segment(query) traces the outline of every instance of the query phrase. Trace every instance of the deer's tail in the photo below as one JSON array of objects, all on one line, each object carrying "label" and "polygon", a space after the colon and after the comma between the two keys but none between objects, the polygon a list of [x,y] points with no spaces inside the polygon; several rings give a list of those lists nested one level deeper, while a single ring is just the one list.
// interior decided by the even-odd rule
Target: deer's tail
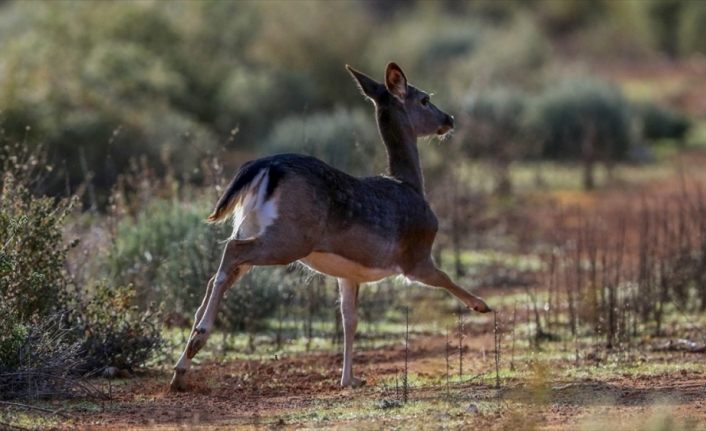
[{"label": "deer's tail", "polygon": [[232,213],[236,216],[235,224],[239,225],[242,220],[253,208],[258,200],[267,200],[273,193],[277,178],[270,178],[270,162],[262,159],[245,163],[238,171],[217,202],[213,212],[205,219],[209,223],[221,223],[227,220]]}]

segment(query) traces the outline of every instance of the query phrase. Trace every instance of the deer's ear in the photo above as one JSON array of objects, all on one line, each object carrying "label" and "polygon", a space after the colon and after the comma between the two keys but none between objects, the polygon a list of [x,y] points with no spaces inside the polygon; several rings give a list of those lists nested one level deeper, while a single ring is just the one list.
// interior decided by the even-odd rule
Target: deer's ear
[{"label": "deer's ear", "polygon": [[401,68],[396,63],[392,62],[387,65],[385,76],[385,85],[388,91],[394,96],[402,101],[406,98],[407,92],[407,79]]},{"label": "deer's ear", "polygon": [[362,93],[367,97],[376,103],[382,91],[383,86],[379,83],[373,79],[366,75],[354,69],[350,65],[346,65],[346,68],[353,77]]}]

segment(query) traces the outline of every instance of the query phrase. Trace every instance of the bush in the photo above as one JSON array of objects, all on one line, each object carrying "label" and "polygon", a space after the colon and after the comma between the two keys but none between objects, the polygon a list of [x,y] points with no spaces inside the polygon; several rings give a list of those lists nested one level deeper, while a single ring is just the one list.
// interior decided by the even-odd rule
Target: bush
[{"label": "bush", "polygon": [[532,123],[537,129],[543,139],[542,152],[544,157],[559,159],[581,159],[584,155],[584,143],[588,140],[596,144],[596,151],[603,159],[618,160],[626,156],[632,142],[631,127],[631,112],[629,104],[617,88],[604,82],[593,80],[567,80],[547,89],[541,94],[533,107]]},{"label": "bush", "polygon": [[22,322],[8,309],[0,305],[6,329],[0,332],[0,399],[17,398],[35,398],[51,396],[70,396],[80,388],[72,377],[79,371],[78,367],[81,357],[80,343],[76,341],[72,329],[63,323],[60,315],[47,316],[40,322]]},{"label": "bush", "polygon": [[382,155],[385,147],[380,140],[371,110],[348,110],[339,108],[330,113],[323,112],[309,115],[290,117],[278,122],[266,141],[267,152],[303,152],[318,157],[336,167],[352,174],[367,175],[378,173],[382,170],[385,159]]},{"label": "bush", "polygon": [[11,153],[0,154],[0,162],[3,166],[4,175],[0,179],[0,277],[0,295],[7,309],[16,314],[21,321],[27,321],[58,311],[63,301],[67,282],[63,269],[68,247],[63,240],[62,230],[63,224],[72,207],[73,200],[33,196],[28,187],[29,178],[38,175],[37,168],[42,159],[16,148],[6,147],[5,151],[15,151]]},{"label": "bush", "polygon": [[524,119],[527,106],[527,97],[521,92],[508,88],[492,88],[479,92],[468,104],[465,110],[468,124],[464,126],[470,128],[468,135],[469,149],[474,156],[483,155],[494,155],[519,140],[521,133],[526,126]]},{"label": "bush", "polygon": [[[423,88],[428,88],[427,85],[440,85],[441,71],[446,71],[453,63],[473,55],[482,44],[484,29],[480,20],[475,19],[461,18],[443,13],[440,7],[431,5],[426,8],[421,8],[402,15],[400,19],[384,25],[381,37],[386,43],[373,43],[374,49],[369,50],[369,63],[380,70],[372,69],[367,71],[374,77],[382,79],[381,67],[392,59],[402,66],[409,77]],[[433,81],[425,82],[424,78],[428,79]]]},{"label": "bush", "polygon": [[90,293],[75,295],[79,299],[72,307],[67,319],[79,339],[81,356],[76,368],[82,372],[91,374],[100,372],[109,366],[123,370],[133,371],[142,366],[160,350],[163,344],[161,335],[162,323],[161,312],[154,305],[142,312],[134,305],[135,289],[131,286],[111,286],[104,283],[90,288]]},{"label": "bush", "polygon": [[706,4],[698,1],[681,2],[680,21],[675,30],[678,34],[680,52],[685,55],[689,55],[695,53],[706,54],[706,26],[703,25],[706,20]]},{"label": "bush", "polygon": [[483,82],[501,86],[511,84],[529,88],[539,85],[543,76],[542,70],[550,62],[550,44],[541,30],[534,21],[523,15],[519,15],[504,25],[486,30],[478,49],[467,63],[463,72],[475,78],[480,77]]},{"label": "bush", "polygon": [[[230,234],[231,225],[219,226],[204,224],[203,219],[211,205],[206,200],[183,202],[176,199],[154,198],[134,217],[125,217],[118,221],[115,231],[113,245],[107,256],[110,276],[120,284],[131,284],[136,286],[136,302],[142,309],[150,311],[150,303],[162,303],[171,316],[178,317],[177,321],[191,319],[202,300],[208,280],[214,275],[220,262],[224,239]],[[278,304],[281,286],[286,282],[283,268],[257,268],[250,272],[227,292],[219,318],[220,324],[231,330],[253,330],[262,328],[265,319],[272,316]]]},{"label": "bush", "polygon": [[227,291],[222,313],[219,313],[219,320],[227,329],[235,331],[247,331],[251,333],[257,330],[263,329],[266,319],[274,316],[278,306],[282,301],[288,287],[294,279],[287,274],[287,269],[283,267],[274,267],[272,268],[254,268],[234,286]]},{"label": "bush", "polygon": [[230,226],[216,227],[203,223],[204,218],[212,204],[204,200],[187,203],[176,200],[153,197],[139,212],[135,217],[124,217],[118,221],[114,235],[114,244],[106,257],[112,279],[123,285],[131,284],[137,287],[137,303],[146,310],[152,302],[163,302],[167,309],[186,316],[192,315],[200,302],[209,279],[217,270],[222,251],[221,240],[228,237]]},{"label": "bush", "polygon": [[682,143],[690,127],[690,123],[689,118],[680,112],[672,109],[654,104],[645,104],[638,109],[642,120],[642,131],[643,137],[650,140],[665,139],[674,139]]},{"label": "bush", "polygon": [[9,307],[4,303],[0,301],[0,312],[3,316],[3,329],[0,333],[0,373],[9,370],[17,369],[20,364],[19,352],[27,335],[27,327],[22,324],[16,313],[13,313],[13,309]]},{"label": "bush", "polygon": [[[75,242],[67,245],[63,238],[64,223],[75,199],[58,200],[33,194],[29,187],[37,185],[32,180],[42,177],[41,170],[46,169],[41,158],[21,147],[5,147],[0,159],[4,170],[0,191],[0,232],[3,239],[0,245],[0,310],[5,325],[0,335],[0,392],[9,396],[31,390],[39,394],[51,393],[68,373],[98,371],[109,365],[133,369],[145,363],[161,345],[159,315],[152,310],[142,313],[132,308],[131,289],[111,285],[77,287],[65,271],[67,251]],[[22,381],[15,378],[20,375],[25,377]]]},{"label": "bush", "polygon": [[[0,123],[11,141],[22,142],[29,136],[33,142],[46,142],[51,160],[67,171],[50,184],[52,195],[65,191],[67,177],[70,186],[74,188],[90,178],[97,190],[99,200],[106,198],[108,191],[131,158],[143,156],[163,170],[171,161],[181,173],[190,174],[202,154],[214,149],[216,142],[208,108],[196,107],[182,102],[189,99],[214,99],[200,86],[193,85],[192,73],[205,73],[210,67],[194,70],[183,67],[185,60],[194,61],[194,51],[184,41],[184,29],[178,26],[178,20],[161,10],[158,4],[116,4],[97,9],[80,2],[61,5],[46,1],[29,8],[20,1],[5,5],[0,23],[0,34],[7,34],[0,61],[0,69],[11,71],[1,77],[0,103],[3,107]],[[199,12],[199,7],[185,8],[184,13]]]},{"label": "bush", "polygon": [[509,88],[492,88],[478,93],[466,109],[466,116],[463,123],[464,136],[467,136],[468,150],[471,156],[488,158],[494,163],[496,178],[495,191],[500,194],[508,194],[512,187],[509,176],[509,166],[512,161],[521,158],[530,154],[532,141],[526,130],[525,112],[527,105],[527,96],[520,92]]},{"label": "bush", "polygon": [[593,187],[593,164],[597,161],[610,163],[626,158],[633,142],[631,119],[631,108],[619,89],[605,82],[593,80],[575,80],[571,79],[548,88],[537,99],[530,114],[530,123],[541,143],[541,153],[543,157],[570,160],[582,160],[585,167],[584,185],[587,189]]}]

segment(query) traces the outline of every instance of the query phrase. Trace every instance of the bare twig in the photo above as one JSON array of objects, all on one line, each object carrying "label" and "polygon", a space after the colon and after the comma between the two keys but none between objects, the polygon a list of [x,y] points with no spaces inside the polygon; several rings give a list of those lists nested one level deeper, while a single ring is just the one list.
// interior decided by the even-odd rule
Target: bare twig
[{"label": "bare twig", "polygon": [[459,361],[459,381],[463,381],[463,328],[464,330],[463,318],[461,313],[459,310],[458,317],[458,339]]},{"label": "bare twig", "polygon": [[57,415],[66,418],[70,418],[70,416],[62,411],[63,409],[52,410],[41,407],[28,404],[13,402],[4,401],[0,401],[0,405],[4,405],[9,406],[21,408],[29,410],[34,410],[53,415]]},{"label": "bare twig", "polygon": [[446,393],[448,398],[450,395],[450,384],[449,373],[450,369],[449,358],[449,352],[450,348],[449,339],[449,331],[447,326],[446,329],[446,340],[445,349],[446,371]]},{"label": "bare twig", "polygon": [[6,429],[25,430],[30,430],[27,428],[23,427],[5,422],[0,421],[0,429]]},{"label": "bare twig", "polygon": [[403,380],[403,402],[407,404],[408,398],[408,364],[409,342],[409,308],[405,307],[406,326],[405,331],[405,358]]},{"label": "bare twig", "polygon": [[500,338],[497,320],[497,312],[495,311],[493,312],[494,320],[494,329],[495,351],[495,360],[496,382],[496,388],[500,387],[499,369],[500,357]]},{"label": "bare twig", "polygon": [[510,365],[510,370],[513,371],[515,370],[514,363],[515,344],[516,338],[516,332],[515,330],[517,314],[517,301],[515,301],[514,304],[513,312],[512,337],[511,358]]}]

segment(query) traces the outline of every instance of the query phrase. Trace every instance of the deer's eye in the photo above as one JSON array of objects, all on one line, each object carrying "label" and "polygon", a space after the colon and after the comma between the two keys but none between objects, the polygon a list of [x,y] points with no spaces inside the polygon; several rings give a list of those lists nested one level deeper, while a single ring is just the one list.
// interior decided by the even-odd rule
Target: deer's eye
[{"label": "deer's eye", "polygon": [[421,100],[421,104],[424,106],[426,106],[428,105],[430,100],[428,96],[424,96]]}]

